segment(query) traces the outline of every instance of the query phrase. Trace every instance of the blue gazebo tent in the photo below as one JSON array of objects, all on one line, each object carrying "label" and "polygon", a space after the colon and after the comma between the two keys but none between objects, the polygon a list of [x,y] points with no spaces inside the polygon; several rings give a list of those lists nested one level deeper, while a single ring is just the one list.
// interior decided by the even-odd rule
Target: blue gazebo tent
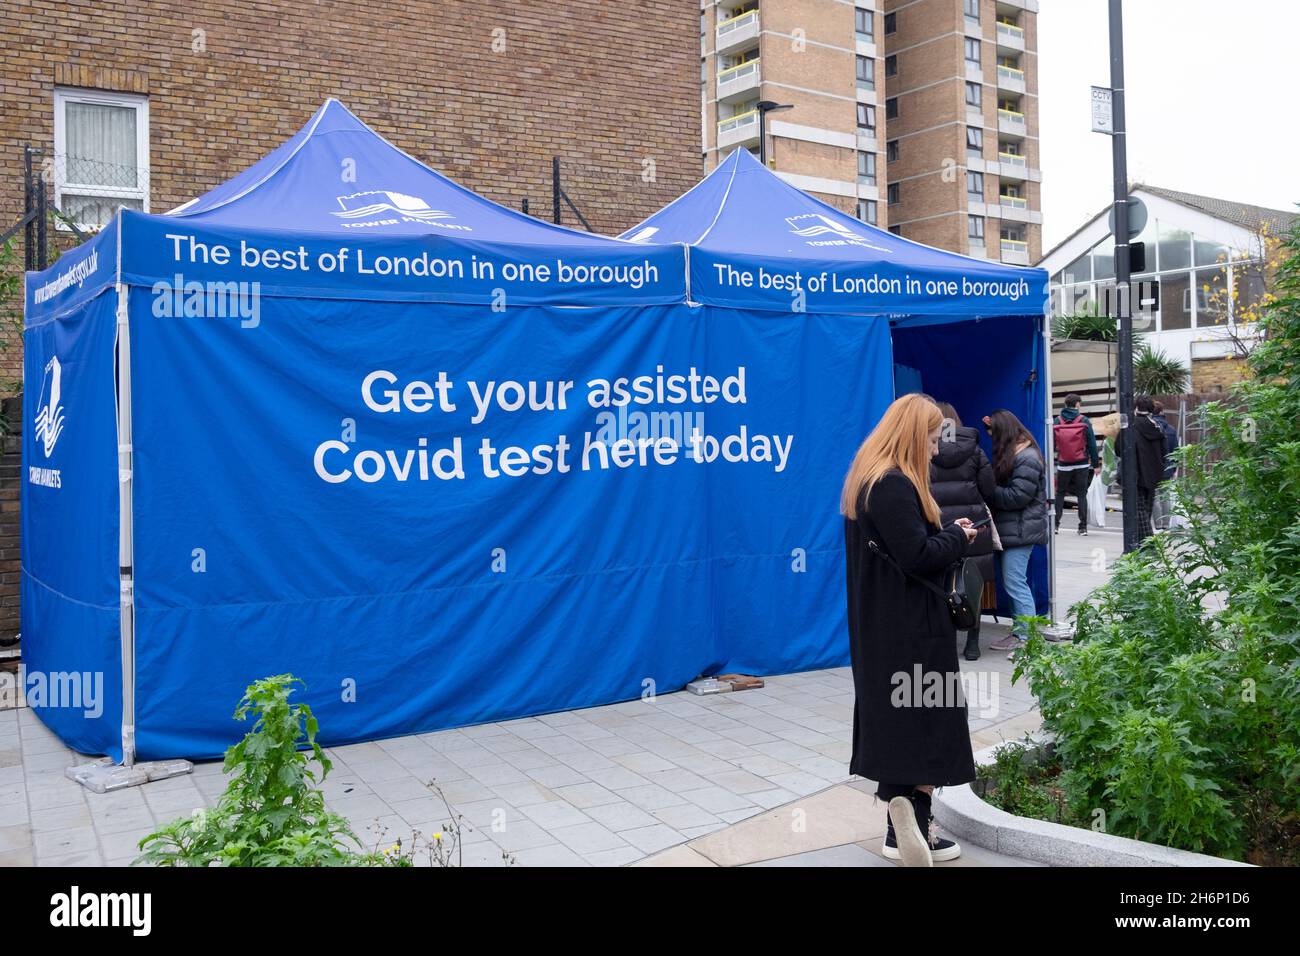
[{"label": "blue gazebo tent", "polygon": [[[685,295],[682,249],[649,248],[551,225],[490,202],[412,159],[331,99],[285,144],[237,177],[164,216],[123,210],[96,236],[26,280],[24,480],[22,484],[22,630],[28,675],[74,675],[92,691],[86,706],[32,696],[34,710],[71,748],[120,760],[215,756],[246,730],[230,714],[249,680],[289,670],[306,680],[328,741],[361,740],[636,696],[647,673],[668,682],[692,679],[702,665],[661,644],[635,654],[634,681],[617,656],[565,641],[565,628],[629,634],[628,644],[650,640],[626,628],[598,571],[618,563],[596,531],[620,512],[586,481],[437,479],[438,451],[460,438],[459,467],[472,477],[478,437],[529,448],[590,416],[584,407],[553,414],[497,410],[491,426],[475,422],[465,379],[571,379],[584,357],[600,355],[606,339],[666,341]],[[454,415],[438,406],[440,374],[456,383]],[[643,489],[642,505],[666,506],[661,487]]]},{"label": "blue gazebo tent", "polygon": [[[965,355],[1023,375],[1036,367],[1019,332],[1043,303],[1038,285],[1015,304],[1009,287],[983,287],[982,297],[906,295],[874,313],[870,295],[846,296],[839,307],[810,292],[803,312],[756,288],[753,299],[709,287],[709,265],[800,269],[832,258],[824,250],[800,264],[766,243],[761,261],[696,241],[640,242],[592,236],[540,222],[474,195],[390,145],[332,100],[288,143],[231,181],[165,216],[124,210],[97,236],[26,280],[22,623],[27,672],[92,692],[30,700],[35,711],[71,748],[120,760],[215,757],[248,729],[230,716],[250,680],[289,671],[302,678],[327,745],[376,739],[658,695],[708,672],[782,673],[845,663],[842,533],[835,497],[851,452],[894,394],[894,362],[912,365],[929,391],[939,357],[925,355],[928,334],[944,346],[966,326]],[[806,236],[850,245],[845,220],[832,217]],[[783,218],[826,210],[794,192]],[[721,202],[708,215],[722,237],[731,215]],[[970,278],[1007,276],[996,267],[971,262]],[[873,272],[845,263],[846,278],[867,281]],[[1016,393],[1002,375],[987,395]],[[985,399],[972,391],[957,402],[964,411]],[[755,206],[755,237],[771,232]],[[908,273],[881,265],[877,281]]]},{"label": "blue gazebo tent", "polygon": [[[896,392],[922,391],[954,405],[965,424],[978,425],[983,415],[1002,406],[1012,411],[1027,425],[1050,458],[1048,351],[1044,321],[1047,298],[1047,273],[1040,269],[1014,267],[928,247],[866,224],[794,187],[763,166],[747,149],[738,148],[691,190],[621,236],[644,245],[685,243],[689,251],[689,296],[705,306],[770,313],[802,312],[807,318],[850,315],[888,324]],[[1040,613],[1048,613],[1049,561],[1040,553],[1031,568]],[[1003,594],[1001,610],[1010,611]]]}]

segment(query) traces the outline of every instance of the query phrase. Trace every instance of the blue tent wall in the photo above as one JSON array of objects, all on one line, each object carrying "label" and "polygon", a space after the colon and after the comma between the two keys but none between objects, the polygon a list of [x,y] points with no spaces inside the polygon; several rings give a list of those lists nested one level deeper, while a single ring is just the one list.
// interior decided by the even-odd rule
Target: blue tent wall
[{"label": "blue tent wall", "polygon": [[[24,390],[23,467],[21,475],[21,623],[27,701],[34,711],[73,750],[121,757],[121,664],[118,531],[118,474],[114,372],[117,298],[111,288],[69,288],[66,308],[46,316],[32,306],[34,290],[29,284],[29,306],[24,334]],[[56,265],[64,276],[82,260],[75,256]],[[37,419],[53,426],[42,433]]]},{"label": "blue tent wall", "polygon": [[[229,715],[247,681],[288,670],[305,679],[324,741],[336,744],[600,704],[678,689],[701,673],[739,668],[768,674],[844,663],[841,535],[836,496],[848,454],[890,400],[887,322],[675,306],[587,309],[516,306],[497,314],[481,306],[265,298],[259,327],[242,329],[237,321],[159,320],[148,288],[130,292],[135,442],[137,737],[141,757],[217,755],[244,731]],[[668,466],[485,479],[476,469],[478,441],[529,448],[567,434],[575,467],[583,434],[598,425],[584,388],[590,378],[651,373],[659,366],[726,376],[745,366],[746,402],[683,406],[706,435],[793,434],[787,468],[759,461],[676,462]],[[464,439],[465,480],[397,480],[324,482],[312,465],[322,442],[339,440],[350,419],[356,439],[323,460],[332,475],[354,467],[357,452],[445,447],[457,434]],[[443,369],[458,386],[456,413],[376,412],[363,404],[359,383],[374,368],[431,380]],[[465,381],[576,379],[567,410],[492,414],[476,427]]]},{"label": "blue tent wall", "polygon": [[[1001,407],[1013,411],[1045,449],[1046,379],[1043,357],[1041,317],[1012,316],[941,324],[899,325],[892,330],[894,360],[920,371],[920,389],[936,399],[951,402],[964,424],[979,428],[986,453],[991,453],[991,444],[981,424],[982,417]],[[1030,577],[1040,615],[1049,613],[1049,576],[1045,549],[1038,549],[1031,558]],[[1010,603],[999,583],[999,611],[1010,615]]]}]

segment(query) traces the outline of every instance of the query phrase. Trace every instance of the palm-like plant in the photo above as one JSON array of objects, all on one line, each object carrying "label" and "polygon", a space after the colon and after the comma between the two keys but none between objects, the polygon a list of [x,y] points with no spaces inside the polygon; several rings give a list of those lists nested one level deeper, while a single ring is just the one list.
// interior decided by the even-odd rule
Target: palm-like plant
[{"label": "palm-like plant", "polygon": [[1176,395],[1185,392],[1190,374],[1190,370],[1176,359],[1143,344],[1136,353],[1133,364],[1134,384],[1135,391],[1140,394],[1151,395]]},{"label": "palm-like plant", "polygon": [[1118,340],[1118,323],[1114,317],[1102,313],[1096,304],[1092,303],[1072,314],[1055,316],[1052,321],[1052,336],[1061,339],[1106,342],[1114,342]]}]

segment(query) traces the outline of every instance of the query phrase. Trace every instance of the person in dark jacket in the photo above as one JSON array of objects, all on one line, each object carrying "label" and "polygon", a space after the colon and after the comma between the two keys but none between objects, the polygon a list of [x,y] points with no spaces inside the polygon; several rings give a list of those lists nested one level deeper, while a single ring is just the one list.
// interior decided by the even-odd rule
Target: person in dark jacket
[{"label": "person in dark jacket", "polygon": [[963,556],[979,533],[966,518],[942,528],[939,507],[929,489],[929,460],[937,450],[942,417],[937,406],[925,396],[911,393],[896,400],[857,451],[842,488],[840,509],[845,519],[847,606],[855,705],[850,773],[877,781],[877,796],[889,802],[883,855],[909,866],[928,866],[960,855],[960,846],[939,836],[932,825],[931,796],[934,787],[971,782],[975,772],[955,644],[956,632],[942,594],[943,571]]},{"label": "person in dark jacket", "polygon": [[1055,528],[1058,532],[1062,521],[1065,494],[1076,496],[1078,515],[1078,534],[1087,535],[1088,515],[1087,491],[1093,478],[1101,469],[1102,462],[1091,420],[1080,412],[1081,395],[1070,393],[1065,396],[1063,409],[1053,423],[1054,445],[1056,456]]},{"label": "person in dark jacket", "polygon": [[[1165,440],[1165,468],[1163,474],[1164,481],[1170,481],[1176,476],[1177,465],[1172,453],[1180,446],[1177,430],[1165,418],[1163,404],[1157,400],[1153,400],[1152,420],[1163,433]],[[1167,489],[1158,489],[1153,501],[1152,514],[1153,525],[1158,530],[1167,528],[1172,509],[1171,496]]]},{"label": "person in dark jacket", "polygon": [[[1006,409],[999,409],[984,419],[993,442],[993,468],[997,484],[994,494],[994,521],[1002,544],[1001,571],[1004,586],[1017,617],[1036,615],[1036,603],[1028,580],[1028,569],[1034,546],[1047,543],[1049,534],[1049,517],[1046,498],[1046,469],[1042,452],[1034,438],[1016,416]],[[1027,626],[1017,620],[1010,633],[1004,638],[989,645],[991,649],[1013,651],[1022,646],[1027,636]]]},{"label": "person in dark jacket", "polygon": [[[1164,476],[1166,465],[1166,443],[1164,433],[1152,419],[1154,404],[1150,396],[1139,396],[1135,401],[1135,414],[1133,419],[1135,459],[1132,463],[1126,462],[1125,467],[1134,464],[1137,476],[1137,532],[1139,542],[1153,534],[1152,516],[1155,493]],[[1116,455],[1123,455],[1126,429],[1122,429],[1116,443]]]},{"label": "person in dark jacket", "polygon": [[[946,402],[938,402],[944,421],[938,452],[930,463],[931,490],[940,507],[941,523],[945,525],[964,517],[978,523],[989,516],[996,485],[991,464],[979,442],[979,434],[976,428],[964,426],[954,407]],[[977,574],[972,574],[967,582],[967,596],[977,614],[975,625],[966,634],[964,657],[969,661],[979,660],[980,609],[984,582],[993,581],[995,572],[993,535],[989,533],[978,535],[967,554]]]}]

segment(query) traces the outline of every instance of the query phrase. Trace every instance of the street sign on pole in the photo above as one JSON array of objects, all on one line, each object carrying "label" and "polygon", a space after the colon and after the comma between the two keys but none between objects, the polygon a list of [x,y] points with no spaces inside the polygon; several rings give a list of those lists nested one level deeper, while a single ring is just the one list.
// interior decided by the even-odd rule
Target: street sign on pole
[{"label": "street sign on pole", "polygon": [[1113,115],[1112,90],[1108,88],[1093,86],[1091,92],[1092,131],[1107,134],[1114,134]]},{"label": "street sign on pole", "polygon": [[[1130,196],[1127,201],[1128,211],[1128,238],[1133,239],[1140,235],[1148,220],[1148,213],[1147,209],[1140,199]],[[1111,234],[1115,235],[1116,221],[1115,209],[1113,205],[1108,218],[1108,224]]]}]

